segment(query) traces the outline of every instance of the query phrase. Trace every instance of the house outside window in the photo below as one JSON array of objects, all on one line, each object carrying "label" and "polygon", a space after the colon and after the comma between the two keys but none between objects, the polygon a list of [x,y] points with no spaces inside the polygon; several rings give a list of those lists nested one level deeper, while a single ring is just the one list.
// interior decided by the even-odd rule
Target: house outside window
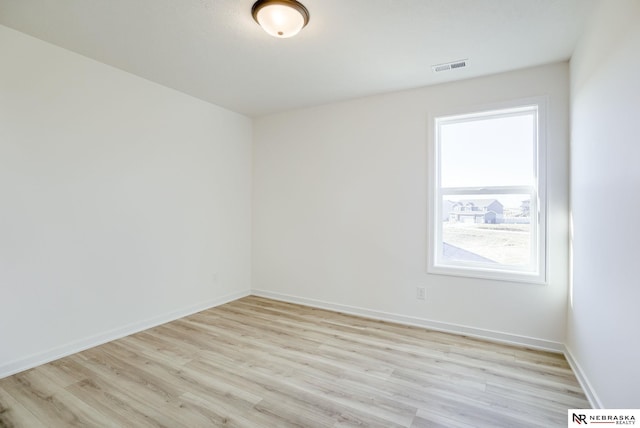
[{"label": "house outside window", "polygon": [[544,283],[546,279],[546,201],[544,181],[545,163],[545,99],[540,98],[479,112],[437,116],[432,119],[433,131],[430,141],[431,176],[430,195],[430,237],[428,269],[429,273],[466,276],[532,283]]}]

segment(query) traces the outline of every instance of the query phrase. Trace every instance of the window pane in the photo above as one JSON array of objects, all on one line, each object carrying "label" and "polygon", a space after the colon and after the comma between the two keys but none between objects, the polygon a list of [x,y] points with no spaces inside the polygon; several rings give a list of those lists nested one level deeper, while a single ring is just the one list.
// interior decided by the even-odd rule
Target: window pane
[{"label": "window pane", "polygon": [[471,187],[521,185],[533,185],[533,178],[535,138],[535,112],[529,111],[515,115],[484,118],[476,118],[472,120],[444,122],[440,126],[440,149],[441,187]]},{"label": "window pane", "polygon": [[530,207],[531,198],[529,194],[471,195],[445,195],[442,199],[442,243],[441,254],[443,262],[465,262],[482,263],[499,268],[504,266],[525,268],[531,266],[532,248],[532,241]]}]

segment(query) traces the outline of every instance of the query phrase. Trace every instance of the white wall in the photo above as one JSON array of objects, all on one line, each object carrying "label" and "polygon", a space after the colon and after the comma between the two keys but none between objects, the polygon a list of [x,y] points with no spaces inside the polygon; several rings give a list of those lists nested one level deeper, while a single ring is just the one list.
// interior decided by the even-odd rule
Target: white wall
[{"label": "white wall", "polygon": [[[441,328],[457,330],[560,350],[564,341],[568,274],[568,63],[562,63],[493,76],[383,95],[263,117],[254,121],[253,220],[253,292],[265,295]],[[548,168],[550,283],[542,286],[426,274],[427,228],[427,138],[429,114],[464,108],[474,109],[496,103],[540,95],[549,95]],[[427,301],[416,301],[416,286],[426,286]]]},{"label": "white wall", "polygon": [[247,118],[85,58],[0,26],[0,377],[54,357],[248,293],[250,288],[251,121]]},{"label": "white wall", "polygon": [[638,274],[640,231],[640,141],[639,137],[640,101],[640,2],[636,0],[601,1],[601,3],[571,60],[571,84],[572,132],[571,145],[572,167],[571,183],[573,226],[573,285],[568,317],[568,348],[580,367],[581,376],[588,381],[594,404],[610,408],[640,408],[640,280]]}]

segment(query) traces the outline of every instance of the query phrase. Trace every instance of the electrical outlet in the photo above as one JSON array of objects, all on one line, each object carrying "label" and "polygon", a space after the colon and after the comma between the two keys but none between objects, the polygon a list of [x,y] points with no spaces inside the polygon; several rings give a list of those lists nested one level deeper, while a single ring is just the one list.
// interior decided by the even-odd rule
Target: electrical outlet
[{"label": "electrical outlet", "polygon": [[416,290],[416,298],[420,300],[425,300],[426,296],[426,292],[425,287],[417,287]]}]

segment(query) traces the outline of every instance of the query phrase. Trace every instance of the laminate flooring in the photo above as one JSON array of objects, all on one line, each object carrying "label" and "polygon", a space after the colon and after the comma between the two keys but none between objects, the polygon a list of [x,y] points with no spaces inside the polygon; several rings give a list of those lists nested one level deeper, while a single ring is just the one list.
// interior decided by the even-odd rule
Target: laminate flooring
[{"label": "laminate flooring", "polygon": [[385,322],[251,296],[102,345],[0,380],[0,427],[277,427],[565,427],[568,408],[588,408],[588,401],[563,355],[482,341],[471,338]]}]

